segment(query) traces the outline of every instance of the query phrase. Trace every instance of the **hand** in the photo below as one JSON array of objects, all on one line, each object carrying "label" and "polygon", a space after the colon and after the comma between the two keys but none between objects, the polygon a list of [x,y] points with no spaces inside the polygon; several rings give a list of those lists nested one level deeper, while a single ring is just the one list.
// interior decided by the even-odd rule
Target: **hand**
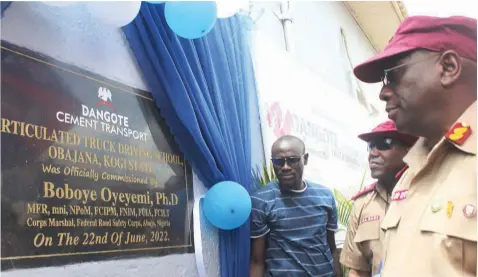
[{"label": "hand", "polygon": [[[350,269],[348,275],[348,277],[370,277],[370,272],[363,271],[359,271],[352,269]],[[375,277],[377,276],[373,276],[371,277]],[[379,277],[378,275],[377,277]]]},{"label": "hand", "polygon": [[339,261],[341,250],[342,249],[337,249],[331,254],[333,255],[334,265],[334,276],[337,277],[344,277],[344,273],[342,269],[342,266]]},{"label": "hand", "polygon": [[348,277],[361,277],[363,276],[359,273],[361,272],[355,271],[357,270],[350,269],[348,275]]}]

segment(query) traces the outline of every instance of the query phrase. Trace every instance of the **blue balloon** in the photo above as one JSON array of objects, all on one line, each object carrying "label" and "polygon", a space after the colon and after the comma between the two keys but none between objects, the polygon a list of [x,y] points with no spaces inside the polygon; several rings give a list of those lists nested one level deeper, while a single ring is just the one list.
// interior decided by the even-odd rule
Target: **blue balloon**
[{"label": "blue balloon", "polygon": [[160,4],[166,2],[164,1],[145,1],[152,4]]},{"label": "blue balloon", "polygon": [[216,184],[205,194],[203,205],[203,210],[206,217],[210,223],[220,229],[227,230],[231,230],[239,227],[246,222],[251,212],[252,205],[250,196],[246,189],[238,183],[230,181],[224,181]]},{"label": "blue balloon", "polygon": [[217,20],[217,8],[215,2],[207,1],[194,2],[182,1],[172,1],[166,3],[164,11],[165,13],[165,18],[168,25],[178,36],[188,39],[194,39],[199,38],[207,34],[214,26]]}]

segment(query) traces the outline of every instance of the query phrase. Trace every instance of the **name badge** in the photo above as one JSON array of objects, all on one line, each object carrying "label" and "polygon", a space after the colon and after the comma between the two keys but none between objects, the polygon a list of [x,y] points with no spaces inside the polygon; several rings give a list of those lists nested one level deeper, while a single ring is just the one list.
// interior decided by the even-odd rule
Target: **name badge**
[{"label": "name badge", "polygon": [[392,197],[392,201],[399,201],[403,200],[407,198],[408,190],[408,189],[404,190],[400,190],[393,193]]},{"label": "name badge", "polygon": [[380,219],[380,216],[378,215],[374,215],[376,216],[372,216],[364,217],[361,221],[361,223],[369,222],[374,221],[376,221]]}]

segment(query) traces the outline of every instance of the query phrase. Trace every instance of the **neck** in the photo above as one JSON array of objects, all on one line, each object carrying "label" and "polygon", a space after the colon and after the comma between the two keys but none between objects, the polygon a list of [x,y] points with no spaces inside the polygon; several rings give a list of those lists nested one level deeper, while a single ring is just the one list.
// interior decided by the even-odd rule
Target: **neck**
[{"label": "neck", "polygon": [[305,188],[305,184],[303,180],[301,180],[295,185],[294,190],[301,190]]},{"label": "neck", "polygon": [[438,129],[433,135],[431,132],[427,135],[423,135],[423,136],[426,140],[426,144],[425,144],[427,149],[430,150],[441,140],[448,131],[451,126],[452,123],[450,123],[449,128],[442,128],[442,129],[438,131]]},{"label": "neck", "polygon": [[421,136],[426,139],[428,148],[431,149],[441,140],[450,129],[453,125],[463,114],[476,100],[476,89],[471,93],[466,93],[463,91],[459,92],[449,92],[456,96],[440,108],[440,112],[435,114],[435,116],[431,118],[430,122],[421,128],[422,132]]},{"label": "neck", "polygon": [[381,179],[377,181],[377,184],[381,186],[386,190],[390,196],[398,180],[394,177],[392,178],[387,178]]},{"label": "neck", "polygon": [[305,184],[302,179],[292,186],[282,186],[279,182],[279,187],[280,185],[281,189],[288,190],[299,191],[304,189],[305,188]]}]

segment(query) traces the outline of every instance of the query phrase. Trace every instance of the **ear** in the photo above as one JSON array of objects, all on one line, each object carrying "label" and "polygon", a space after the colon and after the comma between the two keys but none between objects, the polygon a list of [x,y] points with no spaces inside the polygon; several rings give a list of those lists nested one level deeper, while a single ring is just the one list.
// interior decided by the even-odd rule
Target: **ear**
[{"label": "ear", "polygon": [[304,154],[304,158],[303,156],[304,161],[304,165],[307,165],[308,161],[309,154],[308,153]]},{"label": "ear", "polygon": [[462,69],[462,62],[460,56],[456,52],[452,50],[448,50],[443,53],[440,59],[439,63],[441,67],[442,71],[440,80],[443,87],[448,87],[452,85],[460,77]]}]

